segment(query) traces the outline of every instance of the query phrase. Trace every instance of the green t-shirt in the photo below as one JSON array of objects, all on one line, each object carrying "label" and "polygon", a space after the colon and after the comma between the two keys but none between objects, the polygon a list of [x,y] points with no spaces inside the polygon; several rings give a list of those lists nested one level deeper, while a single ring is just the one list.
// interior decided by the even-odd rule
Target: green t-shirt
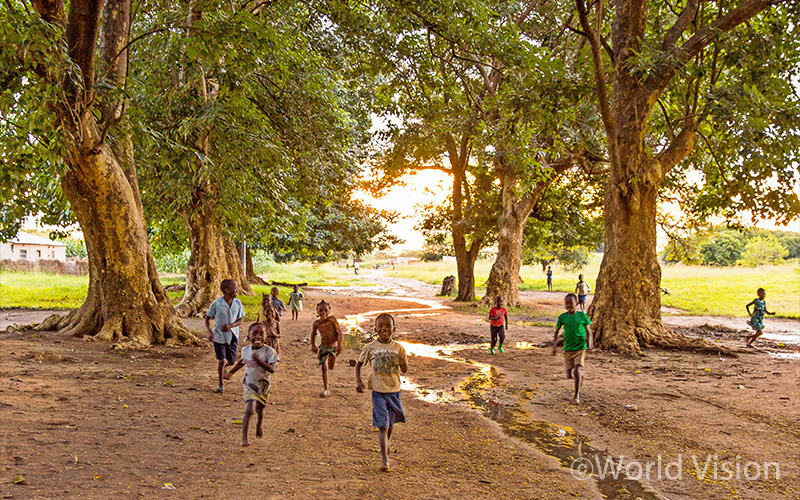
[{"label": "green t-shirt", "polygon": [[587,349],[586,338],[586,327],[591,323],[589,318],[584,312],[576,311],[572,314],[566,313],[561,314],[558,318],[556,328],[564,327],[564,351],[576,351]]}]

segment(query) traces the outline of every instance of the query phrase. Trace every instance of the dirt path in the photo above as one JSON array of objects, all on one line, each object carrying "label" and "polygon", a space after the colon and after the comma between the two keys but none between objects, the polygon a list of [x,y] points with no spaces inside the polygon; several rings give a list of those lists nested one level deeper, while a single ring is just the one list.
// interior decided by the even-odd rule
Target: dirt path
[{"label": "dirt path", "polygon": [[[214,394],[213,355],[209,348],[156,349],[128,352],[107,351],[105,345],[52,335],[0,333],[0,343],[7,359],[0,367],[0,379],[10,381],[0,389],[0,495],[6,498],[90,497],[229,498],[245,495],[272,498],[446,498],[483,495],[499,498],[602,498],[596,479],[578,481],[563,465],[583,453],[590,460],[594,451],[643,463],[682,460],[681,480],[641,480],[661,498],[799,498],[800,488],[797,456],[800,361],[770,358],[765,352],[740,350],[739,359],[652,350],[642,359],[629,359],[598,351],[588,356],[584,401],[579,407],[568,402],[571,386],[561,375],[561,360],[542,347],[550,335],[549,327],[537,326],[534,318],[512,317],[506,354],[491,357],[483,344],[488,340],[488,326],[482,317],[463,310],[440,309],[428,313],[397,313],[399,340],[440,347],[419,350],[410,360],[409,389],[402,394],[410,423],[398,427],[394,443],[395,473],[378,474],[377,435],[370,427],[370,401],[353,390],[353,369],[348,362],[358,357],[356,348],[344,351],[332,376],[333,397],[320,400],[321,381],[307,342],[312,317],[307,310],[298,322],[286,321],[272,399],[266,411],[266,436],[248,449],[238,447],[242,409],[239,376],[222,395]],[[413,296],[435,301],[430,290],[384,276],[384,292],[401,292],[406,299],[368,297],[372,290],[307,290],[306,305],[323,297],[333,303],[333,314],[341,318],[374,310],[423,308],[407,299]],[[776,462],[780,466],[781,480],[709,477],[714,465]],[[699,480],[692,455],[702,464],[711,455],[707,477]],[[725,335],[715,339],[733,348],[739,339]],[[623,490],[613,492],[618,499],[636,498]],[[26,485],[11,485],[16,474],[25,477]],[[193,319],[188,326],[199,330],[200,323]]]}]

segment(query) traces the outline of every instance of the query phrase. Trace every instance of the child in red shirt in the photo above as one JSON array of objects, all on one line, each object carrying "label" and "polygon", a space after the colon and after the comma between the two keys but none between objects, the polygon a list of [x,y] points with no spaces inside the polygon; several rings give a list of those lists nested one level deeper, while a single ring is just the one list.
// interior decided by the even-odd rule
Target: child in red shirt
[{"label": "child in red shirt", "polygon": [[494,348],[499,338],[499,344],[498,349],[500,353],[504,353],[503,346],[505,338],[505,332],[508,327],[508,316],[507,311],[503,306],[502,301],[502,297],[498,296],[496,299],[496,306],[489,310],[490,329],[491,339],[490,354],[495,354]]}]

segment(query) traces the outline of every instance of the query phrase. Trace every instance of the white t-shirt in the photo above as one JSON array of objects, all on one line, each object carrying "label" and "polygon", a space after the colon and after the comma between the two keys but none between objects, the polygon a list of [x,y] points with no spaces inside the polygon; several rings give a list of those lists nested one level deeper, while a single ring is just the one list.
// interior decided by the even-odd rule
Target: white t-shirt
[{"label": "white t-shirt", "polygon": [[265,382],[270,381],[270,372],[253,359],[257,358],[266,364],[272,364],[279,361],[278,355],[272,347],[265,345],[258,349],[253,349],[253,345],[247,345],[242,350],[242,360],[245,365],[245,369],[243,379],[243,384],[246,388],[249,383],[259,387]]}]

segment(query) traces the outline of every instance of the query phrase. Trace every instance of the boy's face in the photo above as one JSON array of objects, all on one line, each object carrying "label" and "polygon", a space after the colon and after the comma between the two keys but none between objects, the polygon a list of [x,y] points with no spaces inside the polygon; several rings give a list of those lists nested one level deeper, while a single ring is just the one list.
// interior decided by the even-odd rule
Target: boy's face
[{"label": "boy's face", "polygon": [[496,299],[495,303],[497,308],[502,308],[503,305],[502,298],[498,296]]},{"label": "boy's face", "polygon": [[376,320],[375,327],[375,331],[378,336],[378,340],[382,343],[387,343],[391,342],[392,337],[394,330],[394,325],[391,319],[387,317],[381,317]]},{"label": "boy's face", "polygon": [[575,311],[577,305],[576,300],[575,298],[571,296],[567,296],[564,301],[565,307],[567,311],[567,312],[572,313]]},{"label": "boy's face", "polygon": [[276,288],[272,288],[271,290],[271,294],[273,298],[277,298],[279,293],[278,289]]},{"label": "boy's face", "polygon": [[326,304],[321,305],[317,306],[317,313],[320,319],[325,319],[329,316],[330,312],[330,307]]},{"label": "boy's face", "polygon": [[224,291],[223,290],[223,295],[229,298],[233,298],[237,297],[238,293],[238,288],[236,282],[234,282],[227,287],[226,287]]},{"label": "boy's face", "polygon": [[266,310],[266,307],[269,303],[270,305],[270,296],[265,294],[262,294],[262,306],[264,306]]},{"label": "boy's face", "polygon": [[259,348],[263,346],[263,340],[264,332],[263,327],[259,326],[257,327],[253,327],[249,332],[249,339],[251,343],[254,348]]},{"label": "boy's face", "polygon": [[764,290],[759,290],[757,293],[758,297],[763,300],[766,296],[766,291]]},{"label": "boy's face", "polygon": [[583,274],[579,275],[579,280],[582,281],[583,281],[583,275],[581,275]]},{"label": "boy's face", "polygon": [[298,286],[296,285],[293,286],[293,291],[296,292],[298,291]]}]

